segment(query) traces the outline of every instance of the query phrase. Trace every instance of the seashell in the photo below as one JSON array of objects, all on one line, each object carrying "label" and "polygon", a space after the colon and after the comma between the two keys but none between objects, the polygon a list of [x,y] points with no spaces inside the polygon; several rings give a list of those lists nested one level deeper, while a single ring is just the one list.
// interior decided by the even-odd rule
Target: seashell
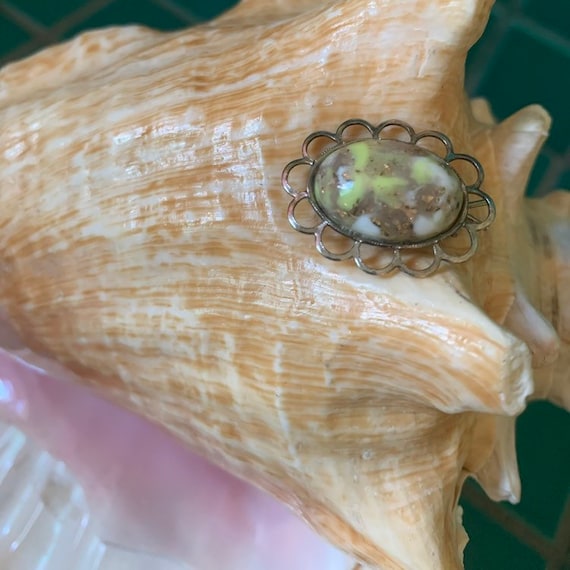
[{"label": "seashell", "polygon": [[[465,535],[457,502],[465,478],[475,476],[492,498],[516,501],[520,492],[514,445],[514,418],[532,395],[570,407],[568,374],[570,323],[568,296],[570,197],[561,191],[541,200],[524,200],[524,187],[551,120],[542,108],[532,105],[497,125],[485,101],[468,101],[463,88],[465,56],[488,20],[491,0],[359,0],[274,2],[247,0],[215,22],[168,35],[133,26],[91,32],[0,70],[0,195],[0,303],[4,317],[4,349],[40,368],[91,388],[107,399],[155,423],[215,464],[273,494],[328,540],[371,569],[461,569]],[[450,135],[456,148],[479,158],[486,171],[485,187],[497,205],[497,221],[482,236],[479,252],[468,264],[446,268],[422,281],[402,274],[379,277],[365,274],[352,265],[325,260],[287,224],[287,199],[279,183],[283,166],[298,154],[304,135],[318,129],[332,129],[349,116],[376,122],[397,116],[420,129],[435,129]]]}]

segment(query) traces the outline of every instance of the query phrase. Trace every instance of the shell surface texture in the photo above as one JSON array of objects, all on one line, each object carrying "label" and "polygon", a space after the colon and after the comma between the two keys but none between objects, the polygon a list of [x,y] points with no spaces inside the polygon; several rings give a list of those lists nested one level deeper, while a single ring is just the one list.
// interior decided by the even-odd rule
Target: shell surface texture
[{"label": "shell surface texture", "polygon": [[[549,129],[550,118],[540,106],[530,106],[498,124],[484,100],[470,101],[464,91],[465,56],[487,25],[492,0],[246,0],[215,21],[182,32],[160,33],[141,27],[109,28],[88,33],[0,69],[0,288],[3,418],[26,431],[72,468],[84,486],[108,538],[178,559],[198,570],[350,570],[354,567],[388,570],[460,570],[466,541],[457,500],[466,477],[475,477],[492,499],[516,502],[521,494],[514,443],[514,423],[529,398],[544,398],[570,408],[570,197],[561,190],[537,201],[523,198],[530,171]],[[281,177],[284,166],[298,156],[303,139],[312,131],[332,131],[350,117],[362,117],[375,125],[392,118],[449,135],[457,152],[476,157],[485,170],[484,190],[493,198],[497,213],[493,225],[479,233],[479,251],[466,264],[442,266],[425,280],[397,272],[379,276],[321,257],[310,238],[291,229]],[[234,513],[189,537],[189,520],[229,505]],[[252,500],[276,516],[276,526],[262,526],[244,515]],[[99,403],[63,411],[70,389]],[[272,531],[281,545],[279,563],[266,551]],[[110,423],[120,409],[141,429]],[[200,472],[216,489],[211,500],[195,478]],[[86,468],[85,440],[101,453]],[[286,505],[295,517],[267,502],[266,493]],[[126,525],[129,492],[138,508]],[[126,477],[125,464],[135,450],[141,453]],[[409,263],[423,264],[423,252],[413,253]],[[185,460],[186,478],[172,479]],[[177,492],[177,506],[165,507]],[[236,538],[246,528],[247,541]]]}]

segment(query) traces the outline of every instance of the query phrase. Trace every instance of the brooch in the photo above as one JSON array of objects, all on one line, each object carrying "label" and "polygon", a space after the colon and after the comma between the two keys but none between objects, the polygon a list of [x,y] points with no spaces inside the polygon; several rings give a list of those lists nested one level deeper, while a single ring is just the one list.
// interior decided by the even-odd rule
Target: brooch
[{"label": "brooch", "polygon": [[[316,249],[328,259],[336,261],[351,259],[366,273],[382,275],[397,270],[416,277],[425,277],[437,271],[442,261],[462,264],[474,255],[478,246],[477,232],[486,228],[494,221],[496,211],[493,199],[481,189],[485,173],[480,163],[471,155],[455,153],[451,140],[443,133],[432,130],[417,132],[403,120],[389,120],[375,126],[362,119],[351,119],[341,124],[336,132],[318,131],[309,135],[302,144],[302,157],[287,163],[282,174],[282,187],[292,198],[288,210],[288,222],[298,232],[315,235]],[[309,224],[298,219],[299,206],[306,200],[317,217]],[[292,178],[292,172],[299,168],[309,169],[298,188]],[[337,243],[340,235],[345,244],[338,252],[326,242]],[[437,153],[432,146],[438,146],[443,152]]]}]

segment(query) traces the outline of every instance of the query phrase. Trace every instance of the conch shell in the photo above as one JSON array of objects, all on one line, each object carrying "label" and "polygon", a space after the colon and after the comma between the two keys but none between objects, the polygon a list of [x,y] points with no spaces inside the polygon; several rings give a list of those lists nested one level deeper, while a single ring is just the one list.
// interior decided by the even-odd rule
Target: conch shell
[{"label": "conch shell", "polygon": [[[492,498],[516,501],[520,493],[514,445],[514,419],[532,394],[569,407],[569,195],[560,191],[540,201],[523,199],[528,174],[548,131],[549,117],[542,108],[532,105],[497,125],[484,101],[468,101],[463,88],[465,57],[487,22],[492,0],[300,0],[294,1],[247,0],[215,22],[181,32],[163,34],[134,26],[93,32],[4,68],[0,73],[0,196],[0,303],[9,324],[35,353],[65,367],[75,380],[96,389],[107,398],[159,424],[218,465],[270,492],[288,505],[322,535],[373,569],[461,569],[465,537],[457,504],[465,477],[475,476]],[[446,267],[422,281],[400,274],[379,278],[362,273],[350,263],[335,263],[319,257],[309,238],[290,230],[286,214],[288,199],[279,184],[282,167],[298,155],[303,137],[318,129],[331,130],[351,116],[375,122],[399,117],[419,129],[436,129],[449,135],[458,151],[475,155],[486,169],[485,189],[495,199],[498,220],[483,235],[477,256],[461,267]]]}]

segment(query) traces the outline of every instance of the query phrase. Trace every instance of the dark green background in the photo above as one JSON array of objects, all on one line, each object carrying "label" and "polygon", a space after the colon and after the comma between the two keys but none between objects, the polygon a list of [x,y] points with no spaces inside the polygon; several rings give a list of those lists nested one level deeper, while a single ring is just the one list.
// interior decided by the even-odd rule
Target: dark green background
[{"label": "dark green background", "polygon": [[[556,187],[570,187],[570,0],[497,0],[486,34],[469,55],[467,84],[470,94],[488,97],[498,118],[503,118],[527,104],[540,103],[553,115],[552,134],[539,159],[529,186],[529,194],[540,195]],[[534,403],[518,421],[518,451],[523,484],[523,497],[519,506],[490,503],[475,484],[468,483],[462,501],[465,511],[464,520],[471,538],[465,554],[467,570],[553,570],[570,569],[569,549],[570,537],[570,415],[546,403]],[[0,63],[21,57],[46,45],[71,36],[85,29],[113,24],[142,23],[156,28],[174,29],[198,23],[214,16],[236,2],[225,0],[54,0],[0,0]]]}]

